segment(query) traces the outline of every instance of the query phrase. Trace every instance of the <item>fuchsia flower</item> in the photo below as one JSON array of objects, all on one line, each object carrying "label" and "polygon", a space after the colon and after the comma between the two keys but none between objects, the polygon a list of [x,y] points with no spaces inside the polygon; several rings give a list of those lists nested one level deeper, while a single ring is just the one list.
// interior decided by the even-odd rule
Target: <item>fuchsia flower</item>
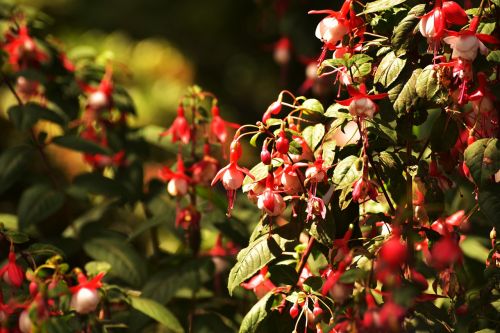
[{"label": "fuchsia flower", "polygon": [[177,211],[175,223],[176,227],[180,228],[178,227],[185,229],[183,230],[188,230],[191,225],[199,225],[199,223],[201,219],[201,215],[199,211],[192,205],[188,205],[188,206]]},{"label": "fuchsia flower", "polygon": [[291,43],[290,39],[286,37],[282,37],[275,43],[274,48],[273,58],[277,64],[283,66],[289,63],[291,56]]},{"label": "fuchsia flower", "polygon": [[363,177],[356,181],[353,185],[352,199],[357,202],[360,203],[370,199],[376,201],[378,194],[377,188],[377,184]]},{"label": "fuchsia flower", "polygon": [[317,216],[322,217],[320,218],[325,219],[326,215],[326,206],[323,200],[309,192],[309,196],[306,210],[307,214],[307,216],[306,220],[308,221],[312,219]]},{"label": "fuchsia flower", "polygon": [[227,192],[228,202],[228,215],[229,215],[234,205],[234,201],[236,194],[236,190],[242,186],[245,175],[249,176],[251,179],[255,179],[253,175],[251,175],[248,169],[239,166],[238,161],[242,154],[241,145],[239,141],[233,140],[230,147],[230,163],[219,171],[215,177],[212,181],[211,185],[214,186],[220,179]]},{"label": "fuchsia flower", "polygon": [[86,108],[92,111],[97,111],[109,109],[112,107],[112,95],[114,87],[112,79],[112,67],[107,65],[105,73],[99,84],[97,88],[84,84],[80,84],[84,91],[88,93],[87,105]]},{"label": "fuchsia flower", "polygon": [[5,35],[6,42],[2,47],[9,57],[9,62],[15,70],[23,69],[29,66],[37,66],[48,59],[48,55],[41,51],[36,44],[33,38],[29,34],[27,26],[23,23],[16,33],[10,31]]},{"label": "fuchsia flower", "polygon": [[432,266],[439,270],[443,270],[451,266],[457,262],[462,262],[462,252],[459,246],[457,241],[453,239],[451,234],[447,234],[437,241],[432,247],[430,252],[431,256],[431,262]]},{"label": "fuchsia flower", "polygon": [[283,198],[279,192],[274,189],[274,177],[272,173],[269,173],[266,180],[266,187],[262,193],[258,197],[257,204],[258,208],[264,210],[268,216],[278,216],[282,214],[286,207],[286,203],[284,202]]},{"label": "fuchsia flower", "polygon": [[179,153],[177,157],[177,169],[175,172],[166,166],[161,169],[159,173],[160,178],[165,181],[169,181],[167,185],[167,190],[170,195],[177,197],[184,196],[187,192],[190,179],[185,173],[185,169],[181,154]]},{"label": "fuchsia flower", "polygon": [[308,181],[314,184],[322,182],[326,179],[326,174],[327,170],[331,167],[323,165],[323,159],[319,158],[315,161],[315,162],[306,169],[305,176]]},{"label": "fuchsia flower", "polygon": [[242,287],[248,290],[253,290],[257,298],[262,298],[269,291],[274,289],[275,285],[271,282],[267,276],[268,268],[266,265],[261,270],[248,281],[241,284]]},{"label": "fuchsia flower", "polygon": [[25,275],[23,270],[21,266],[17,264],[16,259],[16,255],[12,248],[11,249],[8,256],[8,263],[0,269],[0,275],[6,283],[14,287],[19,288],[22,284],[24,280]]},{"label": "fuchsia flower", "polygon": [[77,312],[81,314],[87,314],[94,311],[97,307],[100,301],[100,296],[98,290],[102,285],[101,280],[104,276],[105,273],[100,273],[91,280],[87,280],[87,277],[83,273],[79,272],[77,276],[78,281],[78,285],[70,288],[70,290],[73,295],[71,301],[71,307]]},{"label": "fuchsia flower", "polygon": [[219,162],[215,158],[210,155],[210,145],[205,143],[204,148],[204,154],[202,160],[199,161],[193,164],[190,168],[192,175],[192,182],[205,185],[211,184],[210,183],[217,173],[219,166]]},{"label": "fuchsia flower", "polygon": [[379,251],[379,256],[383,263],[394,269],[399,267],[404,264],[408,256],[408,251],[406,243],[401,241],[399,232],[397,230],[393,230],[393,234],[382,246]]},{"label": "fuchsia flower", "polygon": [[263,115],[262,119],[262,123],[266,124],[268,119],[271,118],[272,115],[276,115],[280,113],[282,107],[281,100],[277,100],[279,101],[275,101],[272,103],[271,104]]},{"label": "fuchsia flower", "polygon": [[455,1],[441,1],[439,0],[435,2],[433,10],[421,17],[419,24],[419,30],[424,37],[428,38],[432,48],[436,51],[437,47],[444,35],[446,26],[453,25],[465,25],[469,21],[466,13]]},{"label": "fuchsia flower", "polygon": [[347,88],[351,98],[336,102],[344,106],[347,106],[351,115],[360,117],[361,118],[373,118],[374,114],[378,111],[378,107],[373,101],[385,98],[389,94],[385,93],[370,95],[366,94],[366,87],[363,83],[359,86],[359,90],[350,85]]},{"label": "fuchsia flower", "polygon": [[450,45],[453,50],[452,59],[460,58],[471,62],[475,60],[479,49],[482,54],[486,55],[489,51],[483,43],[498,44],[500,43],[500,41],[491,35],[476,33],[479,22],[479,17],[474,17],[471,22],[468,30],[463,30],[458,32],[446,30],[448,36],[443,38],[446,43]]},{"label": "fuchsia flower", "polygon": [[211,110],[212,115],[212,119],[210,123],[210,135],[215,138],[222,144],[226,143],[227,137],[227,131],[226,126],[234,128],[239,128],[239,125],[237,124],[226,121],[221,118],[220,113],[219,107],[214,103]]},{"label": "fuchsia flower", "polygon": [[[303,183],[299,175],[300,172],[297,167],[294,167],[294,165],[286,164],[281,173],[280,181],[284,191],[288,194],[295,194],[300,192],[303,188]],[[302,177],[303,180],[303,174]]]},{"label": "fuchsia flower", "polygon": [[187,144],[191,141],[191,130],[188,122],[184,114],[184,109],[181,103],[177,110],[177,115],[172,124],[170,128],[164,132],[160,134],[160,137],[171,135],[172,137],[172,142],[176,142],[180,140],[182,143]]}]

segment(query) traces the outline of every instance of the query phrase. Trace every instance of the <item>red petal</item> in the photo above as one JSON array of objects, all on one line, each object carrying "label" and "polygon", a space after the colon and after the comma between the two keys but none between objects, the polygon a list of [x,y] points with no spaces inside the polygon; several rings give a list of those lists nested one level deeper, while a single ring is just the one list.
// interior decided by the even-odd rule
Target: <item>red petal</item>
[{"label": "red petal", "polygon": [[453,1],[445,1],[442,6],[444,17],[447,23],[451,24],[460,25],[464,25],[468,23],[468,17],[466,13],[462,7],[460,5]]},{"label": "red petal", "polygon": [[485,34],[476,34],[476,37],[480,40],[485,43],[494,44],[500,44],[500,40],[499,40],[493,36]]},{"label": "red petal", "polygon": [[231,163],[219,170],[215,177],[214,178],[211,183],[211,186],[214,186],[221,178],[226,171],[231,167],[232,163]]}]

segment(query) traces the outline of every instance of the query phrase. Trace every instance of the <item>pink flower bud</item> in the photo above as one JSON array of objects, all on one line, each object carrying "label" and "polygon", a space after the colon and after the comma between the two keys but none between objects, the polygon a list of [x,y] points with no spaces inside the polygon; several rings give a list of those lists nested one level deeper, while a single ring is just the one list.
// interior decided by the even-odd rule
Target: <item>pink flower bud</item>
[{"label": "pink flower bud", "polygon": [[31,333],[32,325],[33,327],[32,322],[29,316],[29,311],[27,310],[25,310],[20,314],[19,319],[19,330],[23,333]]},{"label": "pink flower bud", "polygon": [[271,159],[271,154],[267,148],[265,144],[262,148],[260,155],[261,160],[263,164],[268,165],[272,164],[271,163],[272,157]]},{"label": "pink flower bud", "polygon": [[295,304],[291,307],[289,312],[292,319],[294,319],[298,316],[299,312],[298,304],[297,303],[293,303]]},{"label": "pink flower bud", "polygon": [[87,106],[92,109],[95,110],[99,110],[108,108],[110,103],[109,99],[103,91],[97,90],[89,95],[87,102]]},{"label": "pink flower bud", "polygon": [[279,153],[284,154],[288,153],[289,147],[289,140],[287,139],[284,131],[281,131],[279,135],[279,137],[276,141],[276,148]]},{"label": "pink flower bud", "polygon": [[401,266],[405,262],[408,255],[407,251],[407,247],[405,243],[401,242],[399,235],[393,235],[384,243],[379,252],[380,257],[383,262],[394,268]]}]

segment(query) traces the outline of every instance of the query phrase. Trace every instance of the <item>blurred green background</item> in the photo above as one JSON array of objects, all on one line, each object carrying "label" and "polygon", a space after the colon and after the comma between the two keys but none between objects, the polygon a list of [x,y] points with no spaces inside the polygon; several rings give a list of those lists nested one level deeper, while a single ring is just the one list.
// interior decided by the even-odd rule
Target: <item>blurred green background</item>
[{"label": "blurred green background", "polygon": [[[321,1],[248,1],[220,0],[205,1],[139,0],[13,0],[7,2],[36,8],[48,14],[49,30],[69,54],[73,52],[90,52],[92,48],[98,53],[109,51],[106,55],[123,65],[123,71],[130,74],[126,83],[136,103],[139,115],[135,122],[136,126],[154,123],[167,126],[173,118],[177,103],[188,85],[195,83],[219,96],[223,116],[231,121],[242,123],[257,121],[269,104],[274,100],[281,89],[298,90],[305,77],[304,59],[314,59],[321,52],[321,43],[314,38],[314,30],[319,17],[305,15],[309,9],[326,8],[329,3]],[[288,36],[292,41],[293,48],[290,64],[281,68],[273,59],[273,47],[280,36]],[[89,46],[75,49],[76,45]]]}]

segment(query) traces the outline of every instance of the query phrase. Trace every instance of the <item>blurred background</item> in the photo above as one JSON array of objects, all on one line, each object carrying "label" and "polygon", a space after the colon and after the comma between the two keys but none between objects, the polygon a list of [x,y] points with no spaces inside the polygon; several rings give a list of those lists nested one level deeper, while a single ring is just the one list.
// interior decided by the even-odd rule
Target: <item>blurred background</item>
[{"label": "blurred background", "polygon": [[325,1],[302,1],[280,0],[276,1],[254,0],[241,1],[227,0],[197,1],[121,0],[11,0],[7,2],[33,7],[46,13],[50,32],[59,40],[70,55],[78,53],[107,51],[106,56],[123,65],[123,71],[130,74],[125,83],[135,101],[138,111],[137,126],[154,123],[165,126],[171,122],[179,99],[188,85],[195,83],[219,96],[223,118],[240,123],[255,122],[275,99],[280,90],[286,88],[296,93],[302,86],[301,93],[306,94],[311,82],[306,82],[306,66],[317,58],[321,50],[321,43],[314,38],[314,29],[320,17],[304,15],[308,10],[325,8],[332,5]]}]

